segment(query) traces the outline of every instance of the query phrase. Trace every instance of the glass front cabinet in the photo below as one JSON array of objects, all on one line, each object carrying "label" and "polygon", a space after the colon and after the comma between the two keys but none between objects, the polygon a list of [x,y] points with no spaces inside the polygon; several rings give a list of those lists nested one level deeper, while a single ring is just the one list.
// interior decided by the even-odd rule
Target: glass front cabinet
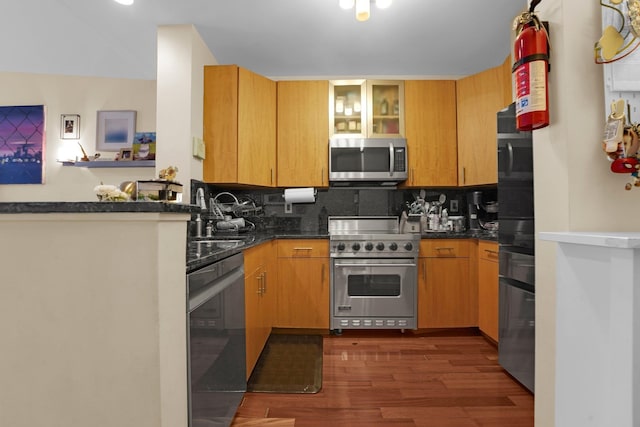
[{"label": "glass front cabinet", "polygon": [[340,81],[331,81],[329,87],[329,130],[330,136],[355,137],[395,137],[404,136],[404,83],[400,81],[360,80],[342,80]]}]

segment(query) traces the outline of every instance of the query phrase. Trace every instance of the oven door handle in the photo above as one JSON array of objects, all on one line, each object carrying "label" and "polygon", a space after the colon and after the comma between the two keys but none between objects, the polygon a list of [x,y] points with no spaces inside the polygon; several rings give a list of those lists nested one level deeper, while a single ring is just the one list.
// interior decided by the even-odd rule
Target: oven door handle
[{"label": "oven door handle", "polygon": [[335,267],[415,267],[418,265],[414,263],[339,263],[335,262]]}]

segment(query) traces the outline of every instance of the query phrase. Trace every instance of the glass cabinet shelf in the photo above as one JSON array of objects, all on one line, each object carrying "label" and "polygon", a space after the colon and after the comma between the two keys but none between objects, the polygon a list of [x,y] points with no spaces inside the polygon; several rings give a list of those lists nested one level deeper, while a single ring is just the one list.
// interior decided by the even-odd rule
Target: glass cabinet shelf
[{"label": "glass cabinet shelf", "polygon": [[404,135],[404,82],[399,81],[366,80],[338,80],[330,82],[329,105],[329,136],[337,135],[349,137],[396,137]]},{"label": "glass cabinet shelf", "polygon": [[329,127],[329,134],[333,135],[337,134],[342,135],[364,136],[366,133],[366,84],[365,80],[345,80],[343,81],[331,81],[329,99],[330,100],[329,113],[330,120]]}]

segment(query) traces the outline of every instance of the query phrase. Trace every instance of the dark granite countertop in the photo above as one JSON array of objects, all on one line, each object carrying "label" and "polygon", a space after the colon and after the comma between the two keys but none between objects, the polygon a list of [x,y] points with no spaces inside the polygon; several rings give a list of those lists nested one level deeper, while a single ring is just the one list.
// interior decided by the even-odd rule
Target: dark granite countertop
[{"label": "dark granite countertop", "polygon": [[[219,234],[209,238],[193,239],[189,241],[187,255],[187,273],[191,272],[244,250],[273,239],[329,239],[328,233],[287,230],[270,230],[246,234],[235,234],[229,233]],[[477,239],[491,241],[497,241],[497,233],[480,230],[467,230],[469,231],[456,233],[452,232],[422,233],[421,239]],[[211,240],[226,240],[230,242],[212,243]],[[234,240],[242,240],[238,245],[230,243]]]},{"label": "dark granite countertop", "polygon": [[463,232],[426,232],[421,234],[422,239],[476,239],[497,242],[497,232],[493,231],[479,230],[468,230]]},{"label": "dark granite countertop", "polygon": [[[211,237],[195,238],[191,239],[188,243],[187,252],[187,273],[206,266],[212,263],[252,247],[273,239],[328,239],[329,235],[325,233],[285,230],[271,230],[245,234],[238,234],[228,233],[218,234]],[[238,245],[234,245],[229,243],[235,240],[240,240],[243,242]],[[211,240],[225,240],[229,242],[211,243]]]},{"label": "dark granite countertop", "polygon": [[53,213],[118,213],[129,212],[134,213],[138,212],[147,213],[190,213],[199,211],[199,207],[195,205],[182,204],[176,203],[150,202],[97,202],[0,202],[0,214],[30,214]]}]

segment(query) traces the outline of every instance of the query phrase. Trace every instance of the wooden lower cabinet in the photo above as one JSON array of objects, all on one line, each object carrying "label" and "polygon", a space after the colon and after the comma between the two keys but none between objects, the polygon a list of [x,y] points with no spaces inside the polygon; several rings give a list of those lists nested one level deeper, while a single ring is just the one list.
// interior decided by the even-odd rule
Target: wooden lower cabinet
[{"label": "wooden lower cabinet", "polygon": [[247,379],[248,379],[262,351],[272,329],[276,299],[276,287],[277,273],[275,263],[275,241],[270,241],[248,249],[244,251],[245,283],[245,308],[246,330],[246,357]]},{"label": "wooden lower cabinet", "polygon": [[285,328],[329,329],[329,257],[328,253],[329,245],[327,240],[317,239],[292,239],[290,240],[278,240],[278,255],[277,264],[278,272],[277,305],[276,315],[274,326]]},{"label": "wooden lower cabinet", "polygon": [[479,261],[478,274],[478,326],[481,331],[496,342],[498,342],[498,318],[499,293],[498,276],[499,272],[498,255],[498,244],[493,242],[480,241],[478,245],[478,257]]},{"label": "wooden lower cabinet", "polygon": [[471,243],[465,239],[425,239],[421,241],[418,272],[418,328],[427,328],[473,327],[477,326],[478,314],[478,306],[477,287],[471,271],[470,251]]}]

